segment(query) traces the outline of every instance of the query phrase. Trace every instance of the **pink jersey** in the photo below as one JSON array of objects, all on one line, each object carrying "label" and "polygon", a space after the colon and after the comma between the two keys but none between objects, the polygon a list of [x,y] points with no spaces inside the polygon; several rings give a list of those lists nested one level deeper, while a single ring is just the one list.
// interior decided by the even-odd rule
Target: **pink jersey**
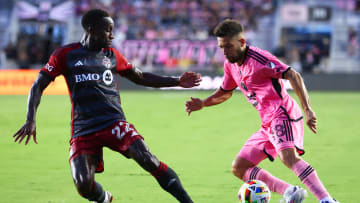
[{"label": "pink jersey", "polygon": [[223,83],[221,87],[224,91],[229,91],[233,90],[238,86],[248,100],[258,111],[260,115],[263,127],[269,127],[273,119],[283,116],[287,116],[291,120],[298,120],[302,118],[301,110],[296,102],[287,92],[281,79],[290,68],[290,67],[285,64],[268,52],[252,46],[247,46],[246,50],[244,63],[240,66],[236,63],[230,63],[227,59],[224,63],[224,74]]}]

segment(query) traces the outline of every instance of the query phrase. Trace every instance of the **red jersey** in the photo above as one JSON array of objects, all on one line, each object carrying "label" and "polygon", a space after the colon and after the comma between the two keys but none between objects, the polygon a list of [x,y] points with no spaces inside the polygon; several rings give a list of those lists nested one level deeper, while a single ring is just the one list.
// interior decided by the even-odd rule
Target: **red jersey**
[{"label": "red jersey", "polygon": [[120,101],[119,89],[116,75],[119,74],[121,75],[133,68],[121,54],[115,49],[110,47],[99,51],[92,51],[83,46],[79,43],[74,43],[62,47],[54,51],[46,65],[42,69],[40,73],[47,75],[53,80],[60,75],[64,76],[67,84],[72,104],[71,123],[72,137],[76,137],[95,132],[108,126],[119,120],[126,120],[121,106]]}]

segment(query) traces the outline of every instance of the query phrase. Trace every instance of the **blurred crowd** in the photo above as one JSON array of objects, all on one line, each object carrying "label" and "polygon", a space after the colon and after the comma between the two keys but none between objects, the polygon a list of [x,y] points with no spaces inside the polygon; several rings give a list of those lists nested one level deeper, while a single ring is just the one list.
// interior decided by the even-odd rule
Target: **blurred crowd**
[{"label": "blurred crowd", "polygon": [[147,39],[151,40],[158,39],[164,40],[171,39],[180,39],[205,40],[212,36],[212,31],[218,22],[227,18],[239,19],[244,26],[246,31],[257,29],[257,17],[265,15],[272,14],[276,6],[276,0],[230,0],[226,1],[218,0],[184,0],[180,1],[172,0],[126,0],[122,1],[110,0],[97,1],[99,0],[75,0],[77,6],[75,11],[79,17],[90,8],[102,8],[109,11],[117,24],[116,28],[119,34],[123,33],[123,38],[128,40],[135,39]]},{"label": "blurred crowd", "polygon": [[[137,63],[143,67],[154,66],[174,69],[179,68],[188,69],[193,67],[206,69],[212,71],[221,69],[223,54],[216,49],[217,45],[213,35],[213,30],[218,23],[227,18],[238,19],[243,25],[247,40],[256,40],[257,30],[265,25],[260,26],[261,19],[268,18],[276,19],[276,14],[279,0],[181,0],[85,0],[73,0],[76,29],[83,31],[79,25],[82,15],[90,9],[95,8],[105,9],[110,13],[116,23],[114,33],[115,37],[114,44],[132,63]],[[38,68],[45,64],[53,50],[64,44],[66,35],[71,35],[65,23],[43,22],[25,22],[19,22],[19,31],[15,43],[8,42],[0,55],[0,62],[7,61],[22,69],[33,68]],[[315,42],[306,41],[305,43],[291,42],[287,38],[282,35],[278,46],[269,50],[288,64],[300,72],[317,72],[327,66],[329,61],[331,41],[331,34]],[[359,57],[359,28],[349,26],[347,32],[346,53],[351,57]],[[341,10],[348,10],[352,12],[360,12],[360,0],[335,0],[335,5]],[[26,0],[34,5],[38,5],[42,2],[39,0]],[[49,0],[55,5],[62,3],[62,0]],[[285,0],[289,2],[300,3],[305,0]]]},{"label": "blurred crowd", "polygon": [[[181,1],[173,0],[125,0],[121,1],[115,0],[73,0],[75,13],[75,22],[80,23],[81,17],[88,10],[94,8],[100,8],[108,11],[111,15],[116,23],[114,32],[116,45],[125,40],[187,40],[202,41],[206,41],[213,38],[213,30],[217,23],[226,18],[239,19],[244,26],[245,32],[252,33],[257,30],[257,21],[259,17],[273,14],[276,7],[276,0],[230,0],[226,1],[218,0],[185,0]],[[66,27],[60,24],[43,22],[43,24],[34,22],[22,22],[19,26],[19,33],[15,44],[9,42],[4,50],[9,63],[15,61],[20,69],[34,68],[46,63],[48,58],[54,49],[62,45],[66,32]],[[176,59],[172,58],[167,58],[161,65],[177,66],[180,62]],[[188,64],[199,63],[195,60],[190,60],[187,58],[183,64]],[[28,0],[33,5],[41,5],[41,1],[33,0]],[[59,4],[62,2],[55,0],[53,4]],[[81,26],[76,25],[77,29],[81,30]],[[139,58],[131,58],[135,61]]]},{"label": "blurred crowd", "polygon": [[[62,40],[63,36],[58,34],[54,34],[54,26],[43,25],[40,25],[40,31],[33,31],[27,30],[28,26],[22,26],[14,45],[10,40],[5,50],[8,62],[14,60],[17,64],[20,69],[27,69],[31,68],[31,64],[40,65],[46,64],[51,54],[54,50],[62,45]],[[61,31],[63,26],[55,26],[57,29],[55,30]]]},{"label": "blurred crowd", "polygon": [[[312,73],[326,72],[329,65],[330,50],[331,40],[331,35],[321,37],[321,40],[316,41],[312,41],[297,43],[292,43],[285,37],[280,40],[280,45],[274,49],[273,53],[299,72]],[[354,58],[358,61],[360,47],[359,43],[358,32],[351,25],[347,30],[346,42],[344,45],[344,54],[350,59]]]},{"label": "blurred crowd", "polygon": [[288,43],[285,38],[281,40],[281,44],[273,51],[274,54],[287,64],[299,72],[304,72],[308,73],[315,72],[321,72],[327,65],[329,59],[330,53],[329,54],[330,48],[330,38],[325,37],[318,43]]},{"label": "blurred crowd", "polygon": [[[252,33],[257,30],[257,19],[262,16],[274,14],[277,0],[231,0],[227,1],[217,0],[185,0],[181,1],[173,0],[74,0],[75,22],[80,23],[81,16],[87,11],[92,8],[99,8],[107,10],[111,15],[116,23],[114,33],[116,37],[115,44],[127,40],[186,40],[205,41],[213,38],[213,30],[217,23],[226,18],[239,19],[244,26],[245,32]],[[62,45],[66,34],[66,27],[60,24],[50,23],[22,22],[19,26],[19,33],[17,37],[16,43],[9,42],[5,48],[5,52],[8,62],[16,62],[18,67],[22,69],[32,68],[46,63],[48,58],[54,49]],[[163,63],[177,66],[177,61],[171,58]],[[28,2],[39,6],[42,1],[30,0]],[[61,1],[54,0],[53,5],[60,4]],[[77,24],[77,29],[82,29]]]}]

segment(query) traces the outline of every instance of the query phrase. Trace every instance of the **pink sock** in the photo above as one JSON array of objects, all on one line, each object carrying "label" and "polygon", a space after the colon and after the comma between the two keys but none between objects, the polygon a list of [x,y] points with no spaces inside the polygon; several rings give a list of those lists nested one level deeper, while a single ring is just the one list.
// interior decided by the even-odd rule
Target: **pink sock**
[{"label": "pink sock", "polygon": [[322,183],[318,177],[316,172],[308,163],[303,160],[299,160],[292,168],[292,171],[299,177],[302,182],[316,197],[319,201],[325,197],[329,196],[329,194]]},{"label": "pink sock", "polygon": [[252,167],[247,170],[244,175],[243,180],[243,181],[247,182],[245,181],[256,179],[264,182],[269,188],[272,192],[275,192],[281,194],[282,196],[284,192],[289,185],[290,187],[290,185],[282,180],[281,180],[270,174],[270,173],[263,169],[256,167]]}]

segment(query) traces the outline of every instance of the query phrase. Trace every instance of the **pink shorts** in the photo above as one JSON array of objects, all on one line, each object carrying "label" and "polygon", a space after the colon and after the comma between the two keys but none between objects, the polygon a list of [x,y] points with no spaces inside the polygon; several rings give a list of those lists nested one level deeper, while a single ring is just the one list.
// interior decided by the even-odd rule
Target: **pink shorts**
[{"label": "pink shorts", "polygon": [[239,156],[248,160],[256,165],[266,158],[268,158],[272,161],[275,159],[280,151],[289,148],[296,148],[299,155],[303,155],[305,152],[303,149],[303,137],[304,133],[303,120],[294,121],[290,120],[286,117],[281,117],[273,120],[270,127],[264,127],[262,126],[260,130],[254,133],[246,142],[238,154]]},{"label": "pink shorts", "polygon": [[99,155],[100,157],[96,172],[102,172],[104,169],[104,164],[102,156],[104,146],[123,154],[129,147],[133,142],[139,139],[143,139],[142,135],[139,135],[133,125],[125,121],[118,121],[110,126],[91,134],[86,135],[73,138],[70,141],[70,161],[78,156],[82,154]]}]

